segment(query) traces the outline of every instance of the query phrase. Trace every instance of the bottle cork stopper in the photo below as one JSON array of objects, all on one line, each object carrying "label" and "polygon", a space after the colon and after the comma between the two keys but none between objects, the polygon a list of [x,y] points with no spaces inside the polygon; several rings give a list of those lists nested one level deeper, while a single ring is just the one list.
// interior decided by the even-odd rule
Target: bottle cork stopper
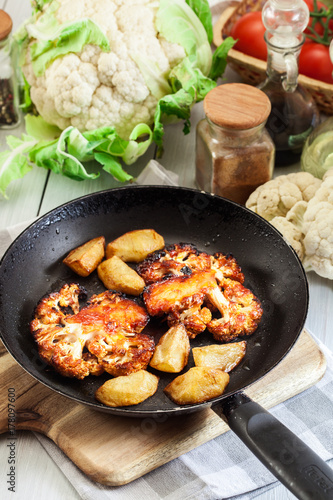
[{"label": "bottle cork stopper", "polygon": [[4,39],[8,36],[12,29],[12,20],[10,16],[3,10],[0,9],[0,40]]},{"label": "bottle cork stopper", "polygon": [[267,120],[271,110],[271,104],[269,99],[265,93],[259,89],[248,84],[236,83],[223,84],[211,90],[206,96],[204,100],[204,110],[208,119],[219,126],[231,129],[249,129],[257,126]]}]

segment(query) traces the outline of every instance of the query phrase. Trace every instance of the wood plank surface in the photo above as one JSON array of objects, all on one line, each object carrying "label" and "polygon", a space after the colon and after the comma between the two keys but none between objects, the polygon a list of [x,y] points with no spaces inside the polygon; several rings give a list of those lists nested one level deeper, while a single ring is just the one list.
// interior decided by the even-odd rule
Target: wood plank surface
[{"label": "wood plank surface", "polygon": [[[100,166],[90,171],[99,172],[100,176],[94,180],[86,180],[82,182],[73,180],[52,172],[50,173],[50,177],[47,183],[40,209],[39,215],[43,215],[49,211],[63,204],[82,196],[108,189],[122,187],[127,184],[115,180],[111,175],[106,173]],[[131,175],[136,178],[147,164],[154,156],[155,147],[151,146],[145,154],[136,161],[134,165],[124,166],[124,169]]]},{"label": "wood plank surface", "polygon": [[[58,394],[38,382],[24,371],[2,347],[1,356],[0,381],[0,395],[5,395],[15,379],[16,407],[16,430],[27,429],[43,433],[55,442],[80,469],[92,479],[103,484],[118,486],[131,481],[227,431],[228,427],[210,408],[191,414],[178,417],[161,416],[145,418],[127,418],[97,411]],[[297,343],[285,359],[273,370],[262,379],[249,387],[246,393],[267,409],[293,396],[315,384],[325,374],[325,358],[312,338],[307,332],[303,331]],[[8,432],[8,414],[7,401],[2,401],[0,407],[0,432]],[[83,437],[81,430],[82,422],[86,423]]]}]

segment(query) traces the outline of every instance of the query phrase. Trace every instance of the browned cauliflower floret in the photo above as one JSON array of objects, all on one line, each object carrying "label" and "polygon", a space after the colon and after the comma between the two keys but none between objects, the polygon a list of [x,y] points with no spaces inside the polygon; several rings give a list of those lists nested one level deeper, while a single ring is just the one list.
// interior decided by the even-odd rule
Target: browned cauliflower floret
[{"label": "browned cauliflower floret", "polygon": [[212,333],[215,339],[225,342],[229,342],[239,336],[250,335],[254,333],[257,328],[263,314],[263,310],[257,297],[247,288],[237,281],[230,279],[224,279],[220,286],[208,292],[208,299],[218,310],[221,314],[220,318],[213,318],[207,325],[208,330]]}]

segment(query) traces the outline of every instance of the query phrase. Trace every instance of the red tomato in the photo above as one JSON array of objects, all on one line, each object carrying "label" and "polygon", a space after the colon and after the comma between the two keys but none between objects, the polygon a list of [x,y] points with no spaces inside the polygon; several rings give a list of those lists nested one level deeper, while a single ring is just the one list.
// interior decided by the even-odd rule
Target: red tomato
[{"label": "red tomato", "polygon": [[231,32],[231,36],[237,41],[234,47],[237,50],[246,54],[263,60],[267,60],[267,47],[264,38],[265,28],[262,21],[261,11],[245,13],[234,25]]},{"label": "red tomato", "polygon": [[[246,54],[263,60],[267,60],[267,47],[264,38],[265,28],[262,21],[262,14],[260,10],[254,12],[250,12],[242,16],[234,25],[231,32],[231,36],[237,40],[234,48]],[[333,83],[332,70],[333,72],[333,66],[329,56],[329,47],[309,40],[304,44],[301,51],[299,62],[299,72],[304,75],[328,83]],[[313,10],[313,0],[305,0],[310,10]],[[322,34],[322,27],[320,23],[316,23],[316,29],[319,34]],[[317,3],[318,9],[326,6],[318,1]],[[333,19],[329,25],[333,24]]]},{"label": "red tomato", "polygon": [[304,44],[301,51],[299,59],[299,72],[304,75],[327,83],[333,83],[333,76],[332,78],[333,66],[329,54],[329,47],[324,45],[312,42]]}]

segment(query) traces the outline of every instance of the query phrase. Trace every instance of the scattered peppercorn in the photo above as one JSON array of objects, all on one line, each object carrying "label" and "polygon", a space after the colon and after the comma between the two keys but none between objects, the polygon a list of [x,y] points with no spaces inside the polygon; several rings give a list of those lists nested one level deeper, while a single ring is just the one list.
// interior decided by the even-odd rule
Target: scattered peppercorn
[{"label": "scattered peppercorn", "polygon": [[18,121],[18,116],[14,106],[14,97],[12,85],[11,80],[7,79],[0,79],[0,126],[10,126],[16,124]]}]

